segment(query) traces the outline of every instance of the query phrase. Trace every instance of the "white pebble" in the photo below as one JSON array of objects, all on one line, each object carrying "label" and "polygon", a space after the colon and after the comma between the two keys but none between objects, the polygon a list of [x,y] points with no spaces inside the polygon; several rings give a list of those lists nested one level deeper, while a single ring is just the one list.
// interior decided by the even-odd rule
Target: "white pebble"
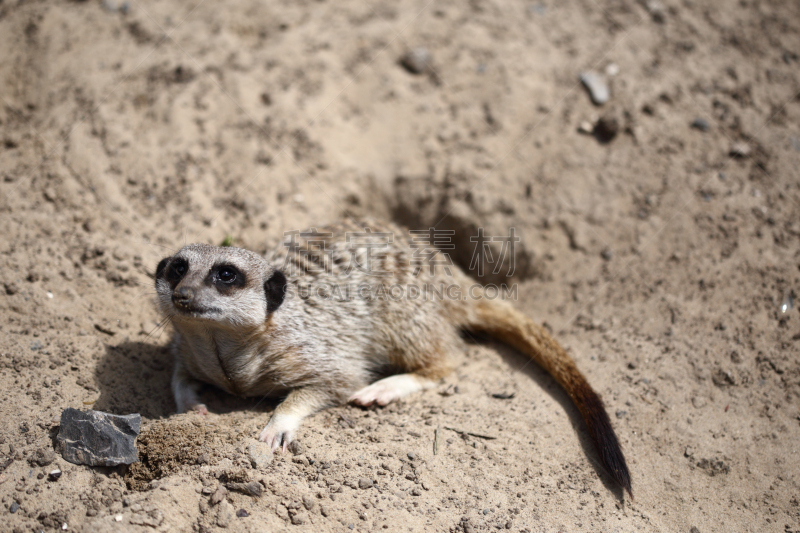
[{"label": "white pebble", "polygon": [[605,79],[604,76],[593,71],[588,71],[581,73],[580,80],[587,89],[593,102],[597,105],[601,105],[607,102],[610,97],[610,91]]}]

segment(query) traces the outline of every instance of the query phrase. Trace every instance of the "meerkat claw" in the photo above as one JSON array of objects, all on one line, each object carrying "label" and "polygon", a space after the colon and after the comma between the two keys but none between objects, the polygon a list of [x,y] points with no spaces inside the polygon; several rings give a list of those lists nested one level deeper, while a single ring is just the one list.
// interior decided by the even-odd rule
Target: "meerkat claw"
[{"label": "meerkat claw", "polygon": [[273,453],[280,449],[285,453],[294,436],[294,433],[299,423],[291,417],[283,416],[273,416],[259,435],[259,440],[263,442],[267,443]]}]

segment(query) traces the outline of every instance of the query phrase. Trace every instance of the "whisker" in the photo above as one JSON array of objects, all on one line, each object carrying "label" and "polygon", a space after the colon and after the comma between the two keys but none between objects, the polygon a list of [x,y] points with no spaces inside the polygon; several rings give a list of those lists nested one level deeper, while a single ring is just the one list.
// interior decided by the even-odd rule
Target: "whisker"
[{"label": "whisker", "polygon": [[154,339],[156,342],[160,337],[161,333],[165,330],[168,323],[170,323],[172,318],[175,314],[169,314],[161,319],[151,331],[147,335],[145,338],[145,342],[152,340],[155,333],[158,332],[158,338]]}]

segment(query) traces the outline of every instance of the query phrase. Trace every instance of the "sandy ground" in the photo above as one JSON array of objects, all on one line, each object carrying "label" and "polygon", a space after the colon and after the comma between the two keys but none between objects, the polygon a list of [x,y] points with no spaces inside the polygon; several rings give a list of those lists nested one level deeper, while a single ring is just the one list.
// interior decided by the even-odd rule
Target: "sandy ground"
[{"label": "sandy ground", "polygon": [[[376,2],[372,0],[309,1],[0,1],[0,419],[1,530],[156,531],[324,531],[800,531],[800,306],[800,108],[800,4],[794,1],[626,0]],[[276,403],[228,397],[214,388],[204,390],[212,415],[175,415],[169,387],[168,331],[158,329],[151,275],[159,259],[188,242],[221,243],[225,239],[261,252],[288,232],[335,220],[345,213],[390,219],[415,228],[455,229],[459,262],[470,262],[470,236],[479,226],[495,236],[514,228],[521,240],[516,260],[517,306],[556,333],[605,400],[631,468],[635,501],[622,494],[600,467],[577,411],[549,376],[499,344],[471,344],[442,386],[383,409],[334,408],[307,419],[294,450],[254,469],[247,453]],[[128,471],[48,462],[58,415],[67,407],[142,414],[141,463]],[[577,81],[580,71],[609,73],[611,100],[597,108]],[[412,75],[398,60],[416,46],[431,52],[431,69]],[[258,482],[263,495],[213,494],[227,482]],[[603,117],[619,130],[609,143],[580,130]],[[441,427],[443,449],[433,455],[434,430]],[[56,467],[65,473],[56,483],[42,475]],[[447,428],[494,437],[493,441],[460,434]]]}]

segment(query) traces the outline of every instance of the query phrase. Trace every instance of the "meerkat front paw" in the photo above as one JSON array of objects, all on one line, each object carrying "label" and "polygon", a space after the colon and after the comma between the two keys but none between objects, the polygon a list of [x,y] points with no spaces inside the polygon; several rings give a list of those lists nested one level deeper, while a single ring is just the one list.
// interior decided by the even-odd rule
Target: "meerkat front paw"
[{"label": "meerkat front paw", "polygon": [[209,413],[208,409],[206,405],[202,403],[193,403],[183,402],[177,399],[176,398],[177,413],[195,412],[200,415],[205,416]]},{"label": "meerkat front paw", "polygon": [[294,438],[295,433],[301,423],[301,418],[291,415],[285,415],[275,414],[270,420],[260,434],[259,440],[268,444],[273,453],[282,446],[282,450],[285,452],[289,444]]}]

